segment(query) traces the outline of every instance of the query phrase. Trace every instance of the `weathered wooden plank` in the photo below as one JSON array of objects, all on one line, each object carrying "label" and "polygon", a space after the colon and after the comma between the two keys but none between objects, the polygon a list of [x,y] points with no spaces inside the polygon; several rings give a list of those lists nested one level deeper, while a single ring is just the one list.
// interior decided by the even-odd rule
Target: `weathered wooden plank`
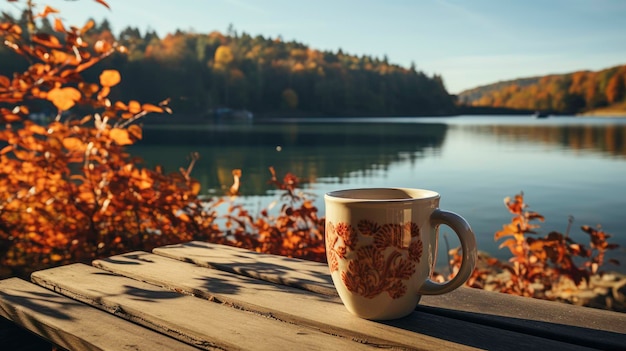
[{"label": "weathered wooden plank", "polygon": [[152,285],[116,275],[82,264],[74,264],[32,273],[32,280],[38,284],[67,296],[178,339],[203,349],[254,350],[275,350],[277,346],[287,349],[312,350],[329,349],[335,350],[360,349],[370,350],[370,346],[343,338],[326,334],[312,329],[287,323],[254,313],[240,310],[225,305],[162,289]]},{"label": "weathered wooden plank", "polygon": [[44,338],[68,350],[109,350],[113,351],[126,350],[161,350],[165,351],[174,350],[189,351],[198,349],[181,342],[91,307],[87,305],[50,291],[36,285],[17,278],[11,278],[0,281],[0,315]]},{"label": "weathered wooden plank", "polygon": [[386,347],[394,346],[435,350],[447,349],[454,350],[466,349],[466,347],[435,338],[357,318],[351,315],[344,307],[338,297],[329,297],[304,290],[277,284],[214,269],[199,266],[144,252],[133,252],[92,262],[95,266],[122,275],[153,284],[172,290],[223,302],[244,309],[271,316],[290,323],[312,327],[333,335],[340,335],[346,338]]},{"label": "weathered wooden plank", "polygon": [[201,266],[210,267],[288,286],[292,286],[327,295],[337,295],[336,291],[330,278],[329,269],[325,264],[280,256],[263,254],[239,248],[222,245],[194,241],[187,243],[160,247],[152,250],[156,254],[192,263]]},{"label": "weathered wooden plank", "polygon": [[[508,295],[469,288],[460,288],[449,294],[423,297],[418,310],[443,316],[506,329],[553,339],[609,348],[624,344],[624,339],[626,332],[626,314],[600,310]],[[327,295],[336,296],[326,264],[252,252],[247,250],[200,242],[192,242],[178,245],[167,246],[155,249],[154,253],[203,266],[250,276],[268,281],[281,283],[304,289],[316,284],[324,288],[313,290]],[[259,273],[255,272],[255,263],[260,263],[262,267]],[[288,278],[283,278],[282,274],[288,274]]]},{"label": "weathered wooden plank", "polygon": [[511,350],[519,350],[531,347],[540,347],[548,349],[578,349],[576,346],[472,323],[427,313],[416,313],[399,321],[380,323],[357,318],[349,313],[343,306],[338,297],[326,296],[287,286],[262,281],[228,272],[198,266],[164,257],[141,252],[134,252],[94,261],[94,266],[119,274],[160,286],[172,290],[182,292],[209,299],[215,299],[245,309],[273,316],[291,323],[308,326],[333,334],[381,346],[394,346],[421,349],[439,350],[444,349],[449,350],[464,349],[468,346],[490,349]]},{"label": "weathered wooden plank", "polygon": [[424,296],[421,301],[418,310],[493,326],[558,340],[609,350],[624,350],[626,343],[626,314],[553,302],[510,295],[468,288],[462,288],[445,295],[437,296]]}]

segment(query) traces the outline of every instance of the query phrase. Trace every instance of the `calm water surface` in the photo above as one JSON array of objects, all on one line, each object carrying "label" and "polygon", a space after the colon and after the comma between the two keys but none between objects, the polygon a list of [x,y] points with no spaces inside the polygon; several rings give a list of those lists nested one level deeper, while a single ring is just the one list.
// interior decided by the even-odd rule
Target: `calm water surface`
[{"label": "calm water surface", "polygon": [[[529,207],[547,217],[538,232],[543,235],[553,230],[565,232],[570,214],[574,219],[571,235],[580,242],[588,243],[587,235],[578,229],[581,225],[600,226],[622,247],[610,256],[621,259],[622,267],[606,267],[624,272],[626,263],[626,118],[553,117],[546,119],[504,116],[461,116],[444,118],[324,119],[300,119],[256,122],[249,124],[226,125],[149,127],[144,128],[144,140],[131,151],[143,157],[149,165],[161,164],[170,172],[186,166],[189,153],[196,151],[202,155],[192,175],[201,181],[206,195],[221,195],[224,187],[232,184],[231,170],[239,167],[243,172],[241,193],[246,196],[241,199],[254,209],[263,208],[276,199],[276,193],[267,182],[271,178],[267,168],[272,165],[281,176],[290,171],[303,179],[303,189],[315,195],[316,206],[324,213],[323,193],[337,189],[359,187],[411,187],[432,189],[442,194],[441,207],[461,214],[469,221],[477,236],[479,248],[501,258],[511,257],[506,249],[500,250],[492,235],[512,218],[503,204],[503,198],[523,191]],[[448,228],[442,228],[452,246],[457,246]]]}]

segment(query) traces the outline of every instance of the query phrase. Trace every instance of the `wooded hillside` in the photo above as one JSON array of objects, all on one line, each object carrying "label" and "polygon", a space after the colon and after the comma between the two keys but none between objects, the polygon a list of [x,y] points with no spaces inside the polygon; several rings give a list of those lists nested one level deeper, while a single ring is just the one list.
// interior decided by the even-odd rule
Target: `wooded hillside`
[{"label": "wooded hillside", "polygon": [[[116,38],[106,20],[94,26],[88,35],[90,43],[105,38],[114,38],[128,49],[128,55],[117,55],[107,62],[107,66],[98,69],[117,69],[125,78],[117,94],[128,99],[159,101],[168,97],[172,98],[171,107],[179,114],[206,114],[217,108],[247,109],[258,115],[263,114],[347,116],[398,116],[443,115],[454,113],[454,100],[448,93],[440,76],[428,76],[412,67],[406,68],[390,63],[387,57],[382,58],[350,55],[339,50],[335,52],[320,51],[298,42],[239,33],[231,27],[225,34],[217,32],[207,34],[179,31],[161,38],[153,31],[141,33],[140,29],[128,27]],[[0,50],[0,74],[6,75],[26,68],[28,63],[2,46]],[[42,31],[51,35],[59,35],[45,17],[37,23]],[[24,16],[17,22],[25,26],[27,22]]]},{"label": "wooded hillside", "polygon": [[461,104],[476,106],[500,107],[517,109],[534,110],[556,113],[568,114],[583,113],[589,111],[613,106],[618,110],[626,108],[626,64],[598,71],[582,71],[566,74],[552,75],[501,82],[464,91],[458,95],[458,99]]}]

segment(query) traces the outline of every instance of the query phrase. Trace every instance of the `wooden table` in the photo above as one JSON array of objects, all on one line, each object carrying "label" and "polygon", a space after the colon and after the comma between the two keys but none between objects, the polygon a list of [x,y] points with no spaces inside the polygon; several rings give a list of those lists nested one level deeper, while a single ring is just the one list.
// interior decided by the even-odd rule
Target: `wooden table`
[{"label": "wooden table", "polygon": [[423,297],[415,312],[406,318],[384,322],[367,321],[353,316],[346,310],[337,296],[325,264],[257,253],[241,249],[199,242],[156,248],[153,253],[134,252],[94,261],[93,266],[74,264],[32,273],[32,283],[14,277],[0,282],[0,315],[65,348],[73,350],[156,350],[238,349],[259,350],[371,350],[379,348],[431,350],[458,350],[479,349],[502,350],[570,350],[603,349],[626,350],[626,314],[598,310],[460,287],[451,294]]}]

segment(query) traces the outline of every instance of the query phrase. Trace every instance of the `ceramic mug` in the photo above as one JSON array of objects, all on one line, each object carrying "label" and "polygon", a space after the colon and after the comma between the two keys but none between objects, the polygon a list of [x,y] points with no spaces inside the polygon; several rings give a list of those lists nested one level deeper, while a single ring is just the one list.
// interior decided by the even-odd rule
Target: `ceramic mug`
[{"label": "ceramic mug", "polygon": [[[401,188],[370,188],[333,191],[325,194],[326,219],[325,240],[327,259],[333,282],[343,303],[349,311],[362,319],[383,320],[399,318],[410,314],[418,304],[421,295],[435,295],[449,292],[459,287],[470,277],[477,259],[475,236],[466,220],[457,214],[439,209],[440,194],[429,190]],[[463,254],[461,266],[455,277],[444,283],[437,283],[430,279],[436,258],[439,225],[443,224],[452,228],[460,240]]]}]

